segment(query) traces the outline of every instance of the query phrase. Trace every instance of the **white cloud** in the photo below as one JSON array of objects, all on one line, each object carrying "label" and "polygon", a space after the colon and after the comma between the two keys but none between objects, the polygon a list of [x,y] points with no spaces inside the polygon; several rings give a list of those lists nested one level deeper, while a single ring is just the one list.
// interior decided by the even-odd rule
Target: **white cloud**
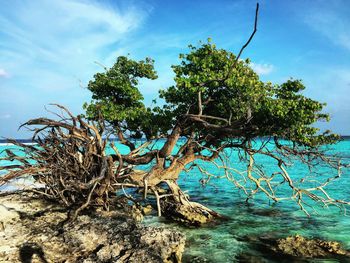
[{"label": "white cloud", "polygon": [[[141,27],[151,11],[150,7],[137,1],[61,0],[15,0],[11,1],[1,1],[0,16],[0,67],[7,70],[2,73],[10,73],[11,78],[0,82],[0,117],[8,121],[8,126],[0,125],[0,136],[24,136],[28,131],[19,131],[23,135],[18,135],[17,129],[20,124],[34,117],[45,115],[44,106],[50,103],[58,103],[67,107],[75,114],[81,113],[83,103],[91,99],[91,93],[86,89],[80,88],[79,81],[85,86],[95,72],[101,71],[101,67],[97,66],[93,61],[98,61],[107,65],[112,65],[106,61],[119,53],[133,41],[131,34]],[[1,114],[10,111],[11,115]]]},{"label": "white cloud", "polygon": [[8,77],[9,75],[4,69],[0,68],[0,78],[3,77]]},{"label": "white cloud", "polygon": [[69,89],[65,80],[76,78],[82,79],[91,78],[92,73],[96,71],[96,66],[93,62],[97,60],[102,62],[121,47],[119,42],[125,39],[129,32],[140,26],[150,10],[140,9],[133,6],[123,9],[113,5],[103,4],[97,1],[65,0],[54,1],[48,0],[31,1],[27,0],[20,3],[15,1],[4,6],[0,12],[0,29],[1,39],[0,62],[17,77],[22,77],[32,83],[26,83],[39,89],[50,90],[48,83],[53,82],[51,86],[60,87],[60,89]]},{"label": "white cloud", "polygon": [[11,117],[11,115],[9,114],[3,114],[5,115],[0,115],[0,119],[10,119]]},{"label": "white cloud", "polygon": [[250,63],[250,65],[255,72],[259,75],[265,75],[269,74],[274,70],[274,66],[271,64],[266,64],[268,63],[263,64],[255,63]]}]

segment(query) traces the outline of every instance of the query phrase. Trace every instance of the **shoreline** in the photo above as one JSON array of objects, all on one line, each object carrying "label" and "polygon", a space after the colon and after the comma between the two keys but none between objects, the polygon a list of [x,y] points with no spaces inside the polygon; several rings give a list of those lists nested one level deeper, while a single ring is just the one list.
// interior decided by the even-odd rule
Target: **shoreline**
[{"label": "shoreline", "polygon": [[[187,231],[181,231],[178,227],[174,228],[163,224],[154,226],[145,225],[137,222],[136,217],[130,217],[130,211],[126,213],[117,209],[110,212],[100,211],[88,211],[78,216],[77,221],[63,223],[68,215],[67,209],[57,204],[46,200],[31,191],[0,192],[0,262],[21,262],[22,253],[38,262],[93,262],[152,262],[202,262],[206,258],[190,256],[186,251],[191,248],[193,237],[189,236],[185,247]],[[299,259],[329,259],[350,260],[350,252],[342,249],[341,244],[337,242],[314,239],[308,239],[298,235],[277,239],[265,233],[258,236],[245,237],[243,242],[252,244],[259,249],[261,256],[252,254],[243,244],[241,253],[231,260],[239,262],[256,262],[262,255],[271,260],[266,262],[277,262],[272,259],[294,260]],[[36,252],[29,256],[28,251]],[[189,231],[196,231],[196,228]]]},{"label": "shoreline", "polygon": [[99,211],[82,214],[73,222],[66,221],[68,213],[66,208],[45,200],[37,195],[26,191],[16,191],[9,193],[0,193],[0,262],[7,262],[46,262],[149,262],[164,262],[169,263],[181,261],[185,245],[185,236],[179,232],[168,228],[152,227],[143,226],[125,213],[116,210],[109,212]]}]

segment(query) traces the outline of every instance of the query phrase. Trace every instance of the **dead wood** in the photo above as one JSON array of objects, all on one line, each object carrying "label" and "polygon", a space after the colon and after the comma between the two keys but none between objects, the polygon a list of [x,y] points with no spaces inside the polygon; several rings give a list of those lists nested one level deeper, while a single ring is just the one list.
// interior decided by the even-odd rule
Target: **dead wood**
[{"label": "dead wood", "polygon": [[0,178],[0,186],[24,176],[32,176],[36,182],[44,185],[44,189],[40,190],[42,194],[69,207],[76,207],[76,214],[80,211],[91,206],[101,206],[108,210],[110,199],[116,189],[114,185],[117,176],[123,173],[123,163],[115,169],[115,164],[110,156],[106,155],[107,140],[102,138],[104,128],[103,121],[95,122],[86,121],[80,116],[75,117],[64,107],[60,105],[54,105],[63,111],[61,114],[56,114],[59,118],[58,120],[43,118],[32,119],[22,125],[33,131],[33,136],[32,140],[34,145],[23,144],[15,140],[7,140],[11,143],[19,147],[18,151],[10,150],[6,150],[6,156],[1,160],[11,161],[10,165],[0,167],[0,170],[6,170],[7,174]]}]

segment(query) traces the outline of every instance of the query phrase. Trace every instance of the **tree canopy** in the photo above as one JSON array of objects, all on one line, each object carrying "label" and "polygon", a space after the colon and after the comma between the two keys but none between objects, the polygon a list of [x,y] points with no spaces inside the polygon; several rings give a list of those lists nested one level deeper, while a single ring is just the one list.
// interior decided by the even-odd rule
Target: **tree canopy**
[{"label": "tree canopy", "polygon": [[289,140],[299,145],[307,147],[314,147],[334,142],[339,138],[335,135],[328,132],[321,134],[314,124],[318,121],[329,121],[329,115],[322,112],[324,104],[306,97],[301,93],[305,88],[301,80],[295,80],[291,79],[281,84],[273,84],[269,82],[263,82],[250,66],[249,59],[236,61],[236,56],[232,53],[223,49],[219,49],[209,41],[197,47],[190,45],[190,53],[180,55],[181,63],[172,67],[175,74],[175,85],[160,91],[159,96],[166,102],[162,105],[151,108],[144,105],[142,96],[137,86],[139,78],[155,79],[157,76],[153,65],[154,61],[148,58],[143,61],[135,61],[125,57],[119,57],[114,66],[103,73],[97,73],[87,87],[92,93],[93,102],[84,106],[89,117],[96,118],[97,114],[102,114],[105,119],[116,128],[130,131],[134,136],[137,132],[139,137],[155,138],[165,136],[175,123],[186,117],[196,121],[182,132],[181,136],[185,136],[196,130],[199,136],[215,135],[215,143],[235,138],[239,138],[247,140],[258,137],[272,136]]},{"label": "tree canopy", "polygon": [[[226,50],[217,48],[210,40],[197,46],[190,45],[188,54],[180,54],[180,63],[171,67],[175,74],[174,85],[159,91],[159,97],[165,102],[161,105],[147,108],[143,103],[137,85],[137,78],[144,77],[154,79],[156,75],[153,65],[153,60],[135,61],[125,57],[118,57],[116,65],[102,73],[97,73],[88,86],[93,95],[93,101],[85,106],[89,118],[96,119],[100,113],[112,126],[115,130],[122,131],[121,142],[129,146],[132,152],[136,147],[129,138],[146,138],[148,143],[156,142],[156,139],[165,138],[164,146],[158,150],[153,149],[137,156],[123,155],[124,161],[135,165],[155,162],[152,169],[143,178],[144,183],[156,186],[163,182],[171,180],[176,181],[181,171],[185,169],[195,167],[209,176],[208,172],[201,168],[197,160],[214,162],[217,166],[224,169],[227,177],[250,196],[261,191],[276,202],[285,198],[277,195],[274,185],[278,176],[289,185],[293,193],[291,197],[304,209],[302,198],[306,196],[327,203],[338,203],[324,192],[324,188],[332,179],[313,188],[302,188],[296,185],[286,169],[288,165],[286,160],[297,159],[311,168],[321,162],[335,169],[339,168],[339,160],[326,155],[321,147],[339,141],[339,136],[328,131],[322,133],[314,125],[319,121],[329,121],[329,115],[323,112],[324,104],[303,95],[304,85],[301,80],[291,79],[280,85],[262,81],[252,68],[249,59],[243,60]],[[238,150],[242,162],[247,162],[246,177],[255,186],[249,189],[232,175],[224,153],[227,148]],[[274,160],[280,172],[270,175],[256,163],[254,157],[258,154],[266,156]],[[133,94],[138,94],[137,99],[129,103],[118,102],[120,97],[132,98]],[[130,70],[128,65],[144,69],[148,74],[142,74],[138,71]],[[175,144],[183,139],[179,148],[174,154]],[[253,146],[256,139],[263,141],[259,147]],[[125,110],[132,107],[132,114],[122,114]],[[273,150],[267,146],[271,141],[275,145]],[[132,93],[129,88],[133,79]],[[126,69],[122,69],[121,65],[126,65]],[[120,60],[127,61],[120,65]]]},{"label": "tree canopy", "polygon": [[[87,115],[74,117],[64,106],[57,105],[63,112],[59,120],[40,118],[28,121],[24,126],[35,126],[33,139],[40,147],[28,146],[16,141],[11,141],[22,148],[27,157],[26,159],[9,150],[4,160],[15,160],[21,164],[12,164],[1,168],[9,171],[0,181],[0,185],[29,174],[45,185],[44,194],[69,206],[79,205],[76,213],[92,205],[101,205],[108,209],[111,197],[119,189],[131,188],[140,189],[143,202],[151,192],[155,197],[158,213],[186,223],[195,224],[205,223],[221,215],[198,203],[191,201],[177,184],[182,172],[197,169],[206,178],[203,183],[207,182],[214,176],[202,164],[211,163],[235,186],[246,194],[248,200],[259,192],[275,202],[287,199],[293,200],[307,213],[306,206],[310,200],[326,205],[343,205],[349,202],[333,198],[327,192],[327,185],[339,177],[343,166],[342,160],[324,151],[324,146],[337,142],[340,137],[328,131],[322,133],[315,126],[316,121],[329,121],[329,115],[323,112],[324,104],[303,95],[304,86],[301,80],[291,79],[281,84],[263,82],[251,67],[249,59],[243,60],[229,51],[218,48],[209,40],[196,46],[190,45],[188,54],[180,54],[180,64],[172,66],[175,75],[174,85],[159,91],[160,104],[147,107],[139,88],[141,78],[153,80],[157,78],[153,60],[149,58],[139,61],[124,56],[118,57],[114,65],[95,75],[87,87],[92,93],[92,102],[83,104]],[[321,176],[316,180],[288,174],[288,167],[294,162],[300,162],[316,175],[314,168],[321,164],[333,170],[327,177]],[[129,148],[129,152],[121,152],[116,145],[108,140],[110,134],[115,134],[121,143]],[[260,155],[268,158],[275,166],[276,172],[268,171],[258,160]],[[233,160],[242,164],[244,168],[238,169],[227,151],[233,149],[238,158]],[[140,200],[127,194],[128,198],[137,204]],[[286,185],[289,190],[278,191],[281,185]],[[105,152],[108,145],[113,150],[112,154]],[[140,171],[139,165],[149,165]]]},{"label": "tree canopy", "polygon": [[[249,59],[241,60],[240,55],[255,31],[236,57],[232,52],[218,48],[209,40],[196,46],[190,45],[188,54],[180,54],[180,64],[172,66],[175,76],[173,85],[159,91],[160,104],[146,107],[140,89],[140,79],[156,80],[157,76],[152,58],[137,61],[125,56],[120,56],[111,68],[104,67],[104,72],[96,73],[87,86],[92,94],[92,102],[84,104],[87,116],[74,116],[63,106],[57,105],[64,113],[58,116],[60,120],[41,118],[28,121],[25,126],[41,126],[34,129],[33,141],[40,147],[27,146],[19,142],[11,141],[22,148],[28,158],[24,158],[8,150],[6,160],[15,160],[21,163],[0,168],[10,171],[0,181],[0,185],[28,174],[34,175],[36,180],[46,185],[45,195],[58,199],[68,206],[79,204],[78,212],[92,204],[108,208],[111,196],[119,189],[136,188],[144,194],[142,200],[147,200],[147,195],[153,193],[156,200],[158,215],[164,215],[190,224],[201,224],[219,216],[216,212],[193,201],[179,187],[178,180],[182,172],[197,169],[206,178],[203,182],[208,182],[213,175],[204,167],[203,163],[212,163],[226,178],[247,195],[247,201],[259,192],[275,202],[287,199],[293,200],[307,213],[306,205],[312,200],[325,205],[343,205],[349,202],[333,198],[327,192],[327,185],[339,177],[343,166],[341,159],[326,152],[323,146],[338,142],[339,136],[328,131],[322,132],[314,125],[319,121],[329,121],[329,115],[323,112],[324,104],[303,95],[304,85],[301,80],[291,79],[281,84],[262,81],[252,68]],[[327,177],[321,176],[315,180],[288,174],[288,167],[295,162],[300,162],[316,175],[314,168],[321,164],[332,170]],[[116,145],[107,140],[111,134],[115,134],[121,143],[129,148],[129,152],[121,152]],[[263,156],[275,165],[276,171],[272,172],[258,162],[258,156]],[[244,169],[237,169],[227,151],[234,150],[238,157],[235,161],[243,164]],[[279,191],[280,185],[286,185],[290,191]],[[106,154],[107,145],[113,150],[113,154]],[[140,171],[139,164],[147,166]],[[132,201],[137,202],[134,197],[127,195]]]}]

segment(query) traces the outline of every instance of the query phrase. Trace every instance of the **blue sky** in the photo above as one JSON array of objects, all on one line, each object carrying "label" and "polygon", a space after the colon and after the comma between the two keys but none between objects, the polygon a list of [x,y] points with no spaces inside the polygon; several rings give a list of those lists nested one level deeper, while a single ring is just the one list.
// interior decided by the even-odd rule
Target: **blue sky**
[{"label": "blue sky", "polygon": [[[141,90],[145,97],[146,104],[150,104],[152,99],[157,98],[157,91],[172,84],[173,75],[170,66],[178,62],[178,53],[187,52],[187,45],[205,41],[209,37],[220,47],[237,53],[249,36],[252,30],[256,1],[247,0],[237,1],[233,0],[213,1],[200,0],[186,1],[155,0],[151,1],[43,0],[0,0],[0,137],[28,138],[30,134],[27,130],[17,131],[19,125],[31,118],[48,115],[43,106],[55,102],[67,106],[74,113],[82,113],[82,103],[90,100],[90,93],[85,87],[95,72],[103,70],[95,61],[110,67],[118,55],[125,55],[129,53],[131,58],[142,59],[147,56],[154,58],[159,77],[156,81],[142,83]],[[323,128],[342,134],[350,134],[350,29],[350,1],[344,0],[287,1],[271,0],[262,0],[260,4],[260,15],[257,34],[242,56],[251,58],[254,67],[263,80],[281,83],[291,77],[302,79],[307,87],[305,94],[313,98],[327,103],[326,111],[331,113],[332,122],[317,124]]]}]

